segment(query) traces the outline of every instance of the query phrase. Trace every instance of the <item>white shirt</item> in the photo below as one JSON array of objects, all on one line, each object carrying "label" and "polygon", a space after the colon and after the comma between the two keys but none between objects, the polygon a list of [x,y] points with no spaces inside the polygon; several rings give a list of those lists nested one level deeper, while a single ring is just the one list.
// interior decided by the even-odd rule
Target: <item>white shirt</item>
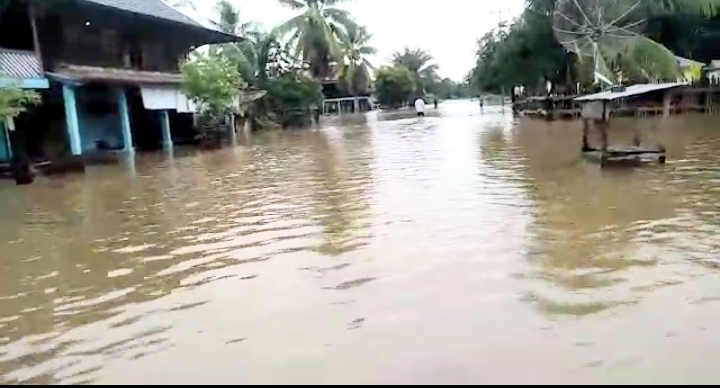
[{"label": "white shirt", "polygon": [[417,113],[424,113],[425,111],[425,102],[420,98],[419,98],[415,100],[414,105]]}]

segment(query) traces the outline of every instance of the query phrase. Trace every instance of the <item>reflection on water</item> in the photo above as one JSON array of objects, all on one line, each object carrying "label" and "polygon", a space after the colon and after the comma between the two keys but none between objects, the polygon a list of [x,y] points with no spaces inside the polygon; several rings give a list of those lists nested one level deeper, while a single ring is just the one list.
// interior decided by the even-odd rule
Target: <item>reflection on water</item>
[{"label": "reflection on water", "polygon": [[171,157],[163,153],[138,156],[132,164],[91,168],[85,175],[41,180],[31,187],[0,186],[0,242],[2,270],[0,285],[0,382],[59,384],[90,383],[142,384],[351,383],[708,383],[719,378],[710,355],[718,340],[712,328],[720,289],[713,280],[720,266],[720,206],[715,199],[720,181],[720,140],[711,117],[616,122],[615,138],[630,140],[633,126],[641,126],[649,140],[660,140],[668,147],[668,165],[629,170],[603,170],[579,161],[580,124],[516,120],[496,106],[481,110],[472,102],[446,102],[423,119],[414,117],[412,111],[329,118],[320,130],[262,133],[238,148],[206,153],[179,148]]}]

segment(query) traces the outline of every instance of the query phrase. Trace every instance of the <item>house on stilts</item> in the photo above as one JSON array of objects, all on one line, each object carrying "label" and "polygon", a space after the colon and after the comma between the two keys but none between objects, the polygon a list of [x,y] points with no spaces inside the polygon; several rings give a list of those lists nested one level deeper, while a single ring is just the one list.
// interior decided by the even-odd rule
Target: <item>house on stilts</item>
[{"label": "house on stilts", "polygon": [[179,66],[190,51],[199,46],[237,41],[242,38],[205,27],[161,0],[10,0],[10,4],[0,11],[0,86],[11,84],[38,91],[42,97],[41,105],[30,109],[14,121],[14,129],[3,125],[0,141],[0,162],[6,162],[13,156],[14,136],[23,139],[20,143],[32,161],[51,160],[68,156],[81,157],[98,153],[160,148],[193,136],[193,105],[180,91],[181,76]]}]

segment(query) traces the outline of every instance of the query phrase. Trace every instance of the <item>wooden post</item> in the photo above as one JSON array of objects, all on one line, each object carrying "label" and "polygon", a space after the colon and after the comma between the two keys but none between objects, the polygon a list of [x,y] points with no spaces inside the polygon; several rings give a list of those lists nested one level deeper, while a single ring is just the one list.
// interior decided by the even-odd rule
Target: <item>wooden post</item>
[{"label": "wooden post", "polygon": [[663,116],[667,118],[670,114],[671,109],[672,97],[670,91],[666,91],[663,96]]},{"label": "wooden post", "polygon": [[610,117],[611,109],[609,101],[605,101],[603,105],[603,112],[602,119],[599,125],[601,132],[601,148],[603,155],[603,160],[607,151],[608,145],[608,129]]},{"label": "wooden post", "polygon": [[586,119],[583,119],[583,135],[582,142],[583,140],[582,152],[586,152],[591,151],[591,148],[590,148],[588,139],[589,133],[590,120]]},{"label": "wooden post", "polygon": [[230,138],[231,144],[233,147],[237,145],[237,139],[236,120],[236,116],[234,112],[233,112],[229,115],[230,131]]},{"label": "wooden post", "polygon": [[42,51],[40,45],[37,26],[36,21],[36,16],[35,7],[29,1],[28,6],[28,16],[32,32],[33,41],[34,49],[36,56],[39,62],[41,71],[44,73],[45,71],[45,65],[43,59]]}]

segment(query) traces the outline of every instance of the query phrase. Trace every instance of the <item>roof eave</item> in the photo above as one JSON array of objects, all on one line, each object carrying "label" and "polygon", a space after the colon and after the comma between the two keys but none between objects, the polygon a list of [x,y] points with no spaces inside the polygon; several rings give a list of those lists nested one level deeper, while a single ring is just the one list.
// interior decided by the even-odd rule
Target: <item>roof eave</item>
[{"label": "roof eave", "polygon": [[244,41],[245,38],[207,27],[196,21],[191,19],[193,23],[189,23],[157,16],[155,15],[137,12],[129,10],[105,6],[95,3],[90,2],[88,5],[91,7],[110,9],[114,11],[127,14],[150,21],[165,23],[168,25],[172,25],[202,34],[204,34],[204,42],[201,44],[216,44],[238,42]]},{"label": "roof eave", "polygon": [[234,43],[238,43],[242,42],[246,40],[246,38],[232,34],[220,31],[207,28],[204,28],[209,37],[205,43],[206,44],[213,44]]}]

